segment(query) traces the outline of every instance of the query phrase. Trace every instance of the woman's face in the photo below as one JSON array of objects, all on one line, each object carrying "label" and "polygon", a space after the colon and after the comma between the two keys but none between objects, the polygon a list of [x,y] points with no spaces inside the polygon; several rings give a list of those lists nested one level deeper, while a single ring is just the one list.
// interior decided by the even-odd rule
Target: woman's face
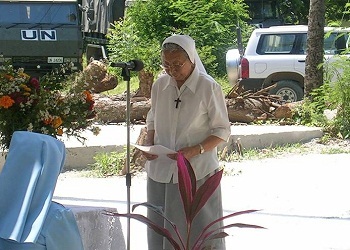
[{"label": "woman's face", "polygon": [[176,50],[168,51],[166,50],[162,52],[162,64],[163,68],[166,72],[170,76],[175,79],[175,81],[181,85],[183,84],[192,72],[194,68],[194,66],[191,62],[186,54],[181,50]]}]

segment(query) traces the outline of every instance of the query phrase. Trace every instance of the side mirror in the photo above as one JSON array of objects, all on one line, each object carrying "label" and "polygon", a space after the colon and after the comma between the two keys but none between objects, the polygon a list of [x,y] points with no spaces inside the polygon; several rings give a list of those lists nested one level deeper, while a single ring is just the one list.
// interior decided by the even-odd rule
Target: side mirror
[{"label": "side mirror", "polygon": [[93,21],[95,18],[95,10],[93,8],[89,8],[87,11],[87,19],[91,21]]},{"label": "side mirror", "polygon": [[89,8],[87,11],[87,18],[89,25],[89,29],[94,30],[96,29],[97,25],[96,21],[95,20],[95,10],[93,8]]}]

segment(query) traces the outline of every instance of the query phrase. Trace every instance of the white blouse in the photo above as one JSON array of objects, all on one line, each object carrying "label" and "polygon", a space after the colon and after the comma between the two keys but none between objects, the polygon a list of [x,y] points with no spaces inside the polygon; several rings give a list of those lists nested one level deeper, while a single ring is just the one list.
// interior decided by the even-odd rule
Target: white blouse
[{"label": "white blouse", "polygon": [[[159,77],[152,87],[151,98],[151,108],[147,116],[147,130],[155,130],[154,141],[155,145],[159,144],[177,151],[185,147],[193,146],[200,143],[209,136],[213,135],[227,141],[231,135],[230,126],[225,99],[220,85],[211,76],[199,71],[196,66],[193,72],[179,90],[176,86],[176,82],[170,76],[166,74]],[[146,162],[146,170],[149,177],[155,181],[163,183],[169,183],[173,177],[173,183],[177,183],[177,166],[176,161],[172,160],[166,156],[159,156],[157,159]],[[217,148],[191,158],[190,162],[194,170],[197,180],[201,179],[219,167],[219,162],[217,156]],[[180,101],[176,109],[178,97]]]}]

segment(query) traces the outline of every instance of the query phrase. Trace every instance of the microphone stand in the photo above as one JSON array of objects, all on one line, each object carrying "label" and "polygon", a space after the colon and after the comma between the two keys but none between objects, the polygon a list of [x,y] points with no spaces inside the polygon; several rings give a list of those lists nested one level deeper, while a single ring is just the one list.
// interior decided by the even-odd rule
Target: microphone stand
[{"label": "microphone stand", "polygon": [[[126,157],[127,155],[126,162],[126,176],[127,196],[127,212],[129,215],[131,211],[130,208],[130,190],[131,184],[130,163],[130,71],[131,70],[126,67],[122,67],[122,72],[123,80],[127,82],[127,93],[126,97],[127,101],[126,115],[127,135],[127,148]],[[130,250],[130,219],[128,216],[127,221],[127,250]]]},{"label": "microphone stand", "polygon": [[[130,71],[132,70],[136,71],[140,71],[144,66],[142,61],[138,60],[132,60],[132,61],[125,63],[112,63],[111,66],[114,67],[122,67],[122,72],[123,80],[127,82],[127,103],[126,113],[127,135],[127,149],[126,156],[127,154],[126,165],[126,175],[127,197],[127,213],[129,214],[131,213],[130,204],[130,189],[131,185],[130,162]],[[127,243],[126,241],[127,250],[130,250],[130,220],[131,220],[128,216],[127,221]]]}]

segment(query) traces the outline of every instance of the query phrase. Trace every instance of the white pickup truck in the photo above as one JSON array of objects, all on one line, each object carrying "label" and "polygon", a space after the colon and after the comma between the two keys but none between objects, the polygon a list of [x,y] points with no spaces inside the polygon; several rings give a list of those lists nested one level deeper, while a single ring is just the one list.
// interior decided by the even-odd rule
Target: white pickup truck
[{"label": "white pickup truck", "polygon": [[[271,85],[277,83],[277,86],[271,90],[271,94],[278,94],[287,102],[297,101],[303,99],[304,91],[305,64],[307,44],[307,35],[308,27],[304,25],[290,25],[286,26],[275,26],[268,28],[255,29],[252,33],[242,56],[239,54],[238,49],[229,50],[226,55],[226,64],[228,77],[231,84],[239,84],[243,86],[245,90],[251,90],[256,91],[260,89]],[[324,49],[325,61],[329,60],[335,55],[339,54],[350,46],[349,30],[338,28],[325,27],[325,32]]]}]

